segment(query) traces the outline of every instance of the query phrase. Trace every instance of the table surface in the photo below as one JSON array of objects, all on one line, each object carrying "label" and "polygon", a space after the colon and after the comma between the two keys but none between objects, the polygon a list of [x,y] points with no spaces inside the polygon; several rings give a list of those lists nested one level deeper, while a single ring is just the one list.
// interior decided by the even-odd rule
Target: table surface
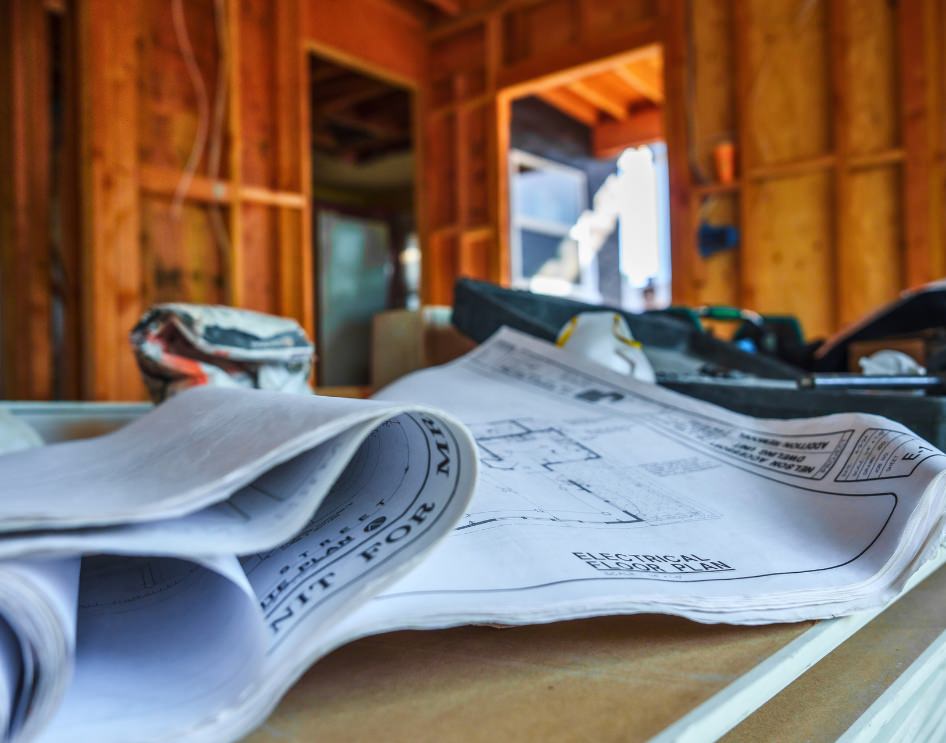
[{"label": "table surface", "polygon": [[837,741],[946,629],[946,569],[941,569],[909,592],[902,598],[721,739],[726,743],[752,743],[763,740],[776,740],[782,743]]},{"label": "table surface", "polygon": [[422,741],[567,740],[620,741],[647,740],[808,630],[813,623],[751,627],[699,624],[670,616],[640,615],[602,618],[516,628],[469,627],[438,631],[400,632],[363,639],[342,648],[316,663],[293,687],[267,722],[247,739],[247,743],[360,740],[382,737],[387,741]]},{"label": "table surface", "polygon": [[[702,625],[666,615],[602,618],[517,628],[472,627],[438,631],[393,633],[364,639],[338,650],[312,667],[285,697],[268,721],[245,741],[252,743],[386,739],[390,741],[445,741],[542,740],[641,741],[650,739],[805,634],[815,623],[753,627]],[[946,569],[941,569],[905,595],[723,737],[725,743],[836,741],[946,629]]]},{"label": "table surface", "polygon": [[[770,689],[737,714],[756,711],[722,738],[729,743],[763,740],[796,741],[837,740],[946,629],[946,569],[940,569],[860,629],[866,618],[851,617],[831,622],[745,627],[702,625],[673,617],[654,615],[603,618],[516,628],[469,627],[438,631],[390,633],[357,641],[320,660],[296,683],[264,725],[246,739],[246,743],[361,740],[382,736],[387,740],[565,740],[626,741],[647,740],[688,715],[694,722],[682,737],[692,737],[707,713],[729,715],[746,697],[739,691],[763,681]],[[54,440],[101,434],[138,416],[146,405],[13,405]],[[787,683],[787,687],[763,705],[762,701]],[[934,564],[946,564],[946,549]],[[802,667],[815,666],[799,677]]]}]

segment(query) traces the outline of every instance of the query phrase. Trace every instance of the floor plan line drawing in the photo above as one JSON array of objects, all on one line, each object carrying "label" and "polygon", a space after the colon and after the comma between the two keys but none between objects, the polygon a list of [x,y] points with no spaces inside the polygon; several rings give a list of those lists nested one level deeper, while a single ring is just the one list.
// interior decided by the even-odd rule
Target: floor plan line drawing
[{"label": "floor plan line drawing", "polygon": [[[457,531],[499,526],[508,522],[571,526],[629,527],[712,517],[712,515],[656,488],[646,472],[621,467],[602,456],[578,427],[520,419],[508,419],[471,426],[479,449],[481,487],[473,508],[456,527]],[[535,490],[526,486],[526,479],[543,478],[547,484],[540,499],[524,495]],[[521,477],[524,486],[515,486]]]}]

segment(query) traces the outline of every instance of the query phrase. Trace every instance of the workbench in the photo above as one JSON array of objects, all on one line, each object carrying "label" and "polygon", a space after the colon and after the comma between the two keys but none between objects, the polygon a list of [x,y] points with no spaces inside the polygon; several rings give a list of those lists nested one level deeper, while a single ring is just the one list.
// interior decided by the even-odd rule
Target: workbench
[{"label": "workbench", "polygon": [[[293,743],[307,741],[426,741],[558,740],[700,742],[721,739],[730,743],[757,741],[859,741],[946,737],[946,571],[946,548],[917,574],[900,599],[884,609],[827,621],[747,627],[699,624],[663,614],[609,617],[514,628],[464,627],[437,631],[400,632],[365,638],[341,648],[316,663],[291,689],[265,724],[246,739],[246,743]],[[39,430],[48,442],[104,433],[142,414],[144,405],[12,403],[9,407]]]},{"label": "workbench", "polygon": [[913,715],[913,724],[930,724],[940,717],[946,665],[946,570],[939,570],[884,611],[821,622],[746,627],[703,625],[674,617],[654,615],[611,617],[516,628],[469,627],[438,631],[392,633],[355,642],[322,659],[299,680],[267,722],[245,743],[285,743],[289,741],[529,741],[673,741],[701,743],[719,738],[736,743],[763,741],[834,741],[851,731],[847,740],[891,740],[893,732]]}]

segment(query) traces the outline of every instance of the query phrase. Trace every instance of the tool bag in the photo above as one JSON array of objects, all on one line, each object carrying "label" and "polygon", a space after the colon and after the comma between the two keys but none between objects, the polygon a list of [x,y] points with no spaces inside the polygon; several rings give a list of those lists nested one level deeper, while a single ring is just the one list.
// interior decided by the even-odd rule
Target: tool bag
[{"label": "tool bag", "polygon": [[481,343],[503,325],[554,343],[562,326],[578,313],[593,311],[612,311],[624,317],[634,338],[642,344],[657,374],[665,378],[696,375],[708,377],[750,375],[761,378],[793,380],[801,376],[802,371],[773,357],[750,353],[732,344],[702,332],[685,319],[662,312],[633,313],[619,308],[601,306],[569,299],[504,288],[485,282],[461,278],[455,285],[452,322],[459,330],[477,343]]},{"label": "tool bag", "polygon": [[613,311],[623,316],[636,340],[640,341],[657,374],[658,383],[670,389],[755,417],[786,419],[849,412],[877,414],[900,422],[941,449],[946,449],[946,398],[913,394],[848,391],[814,391],[797,389],[796,382],[804,373],[801,369],[772,357],[747,352],[730,343],[706,334],[685,318],[658,312],[638,313],[561,298],[505,288],[484,282],[462,279],[455,286],[453,324],[474,341],[481,342],[504,325],[553,342],[560,328],[576,314],[591,311]]}]

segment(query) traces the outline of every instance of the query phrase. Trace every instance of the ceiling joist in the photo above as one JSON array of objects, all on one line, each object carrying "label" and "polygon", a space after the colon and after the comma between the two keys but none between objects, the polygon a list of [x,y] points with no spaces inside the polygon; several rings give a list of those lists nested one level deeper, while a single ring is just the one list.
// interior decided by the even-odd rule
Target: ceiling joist
[{"label": "ceiling joist", "polygon": [[458,0],[426,0],[427,3],[448,16],[454,17],[460,14],[461,10],[460,4]]},{"label": "ceiling joist", "polygon": [[565,88],[556,88],[538,92],[537,97],[572,118],[590,127],[597,124],[599,109],[582,98],[576,95]]},{"label": "ceiling joist", "polygon": [[615,157],[628,148],[651,143],[664,138],[663,111],[656,106],[650,106],[633,112],[623,120],[603,122],[592,129],[592,146],[594,158],[608,158]]},{"label": "ceiling joist", "polygon": [[585,80],[577,80],[567,85],[567,89],[590,104],[603,111],[616,120],[622,120],[627,117],[628,113],[625,102],[614,97]]},{"label": "ceiling joist", "polygon": [[655,103],[663,103],[664,95],[662,84],[658,74],[654,74],[645,70],[643,65],[617,65],[611,72],[631,88],[649,100]]}]

